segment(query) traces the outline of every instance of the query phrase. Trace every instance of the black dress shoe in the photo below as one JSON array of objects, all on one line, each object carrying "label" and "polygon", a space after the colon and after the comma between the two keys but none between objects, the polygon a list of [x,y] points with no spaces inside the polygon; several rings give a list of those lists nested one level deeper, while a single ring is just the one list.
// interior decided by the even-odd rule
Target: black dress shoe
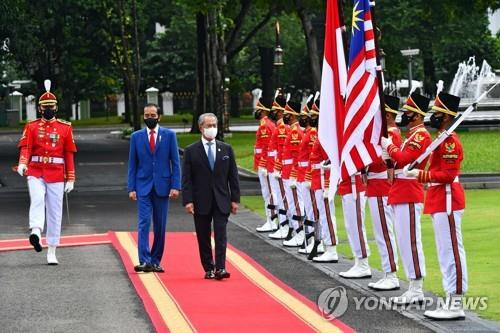
[{"label": "black dress shoe", "polygon": [[40,252],[42,251],[42,247],[40,243],[40,238],[35,234],[31,234],[29,237],[30,244],[33,246],[36,252]]},{"label": "black dress shoe", "polygon": [[217,269],[215,273],[215,279],[217,280],[221,280],[225,278],[230,278],[230,273],[228,272],[224,269]]},{"label": "black dress shoe", "polygon": [[165,272],[164,268],[158,264],[153,264],[152,267],[152,271],[157,273],[161,273]]},{"label": "black dress shoe", "polygon": [[210,271],[207,271],[204,278],[207,279],[213,279],[215,278],[215,274],[213,270],[208,270]]},{"label": "black dress shoe", "polygon": [[152,265],[148,263],[144,263],[146,264],[141,264],[134,267],[135,272],[152,272],[153,270],[153,265]]}]

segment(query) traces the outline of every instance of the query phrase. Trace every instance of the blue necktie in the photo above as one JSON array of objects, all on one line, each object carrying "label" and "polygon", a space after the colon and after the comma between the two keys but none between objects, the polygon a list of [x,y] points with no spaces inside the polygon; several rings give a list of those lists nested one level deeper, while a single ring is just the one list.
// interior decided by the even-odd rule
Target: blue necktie
[{"label": "blue necktie", "polygon": [[207,152],[209,164],[212,171],[214,170],[214,166],[215,162],[211,147],[213,143],[214,142],[207,142],[208,147],[208,151]]}]

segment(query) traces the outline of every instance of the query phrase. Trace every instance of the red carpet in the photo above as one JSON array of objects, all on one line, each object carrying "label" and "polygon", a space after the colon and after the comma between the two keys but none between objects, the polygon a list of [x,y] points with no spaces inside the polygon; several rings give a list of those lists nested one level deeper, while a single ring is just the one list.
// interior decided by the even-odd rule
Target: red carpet
[{"label": "red carpet", "polygon": [[306,332],[317,331],[330,332],[351,331],[353,330],[338,320],[332,322],[323,319],[316,309],[316,305],[273,276],[249,257],[231,246],[228,249],[226,269],[231,273],[231,278],[223,281],[204,280],[195,235],[191,233],[167,233],[166,249],[163,262],[166,273],[161,274],[145,273],[136,274],[132,269],[137,262],[137,234],[117,233],[111,235],[113,243],[119,252],[128,273],[150,316],[157,331],[234,332],[254,332],[262,331],[285,332]]},{"label": "red carpet", "polygon": [[[110,238],[108,233],[101,234],[77,235],[61,236],[59,247],[76,246],[96,245],[103,244],[107,244],[111,243]],[[33,249],[33,246],[29,243],[28,236],[24,239],[0,240],[0,251],[25,250]],[[42,237],[42,246],[46,248],[46,241],[45,237]]]}]

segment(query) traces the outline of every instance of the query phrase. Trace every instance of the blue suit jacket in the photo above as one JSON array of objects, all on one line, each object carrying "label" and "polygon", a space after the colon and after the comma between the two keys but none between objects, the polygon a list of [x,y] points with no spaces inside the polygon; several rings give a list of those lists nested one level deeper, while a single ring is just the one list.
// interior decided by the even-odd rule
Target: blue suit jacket
[{"label": "blue suit jacket", "polygon": [[168,196],[171,189],[181,190],[180,180],[181,178],[180,171],[179,155],[176,136],[173,131],[165,128],[159,127],[154,153],[150,149],[147,129],[142,129],[135,132],[131,135],[128,168],[128,192],[136,191],[138,196],[144,196],[149,194],[154,188],[158,196]]}]

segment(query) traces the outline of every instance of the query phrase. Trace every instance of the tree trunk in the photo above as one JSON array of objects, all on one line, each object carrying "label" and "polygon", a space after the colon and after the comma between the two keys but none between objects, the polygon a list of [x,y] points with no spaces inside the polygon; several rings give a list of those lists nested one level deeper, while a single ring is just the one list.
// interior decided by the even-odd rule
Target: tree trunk
[{"label": "tree trunk", "polygon": [[301,20],[304,32],[306,38],[306,42],[311,69],[311,73],[313,81],[314,90],[319,90],[321,85],[321,71],[319,54],[318,49],[316,36],[314,32],[310,14],[306,10],[302,1],[300,0],[295,0],[297,12]]},{"label": "tree trunk", "polygon": [[231,91],[230,96],[230,116],[233,117],[240,117],[240,95],[239,91]]},{"label": "tree trunk", "polygon": [[132,127],[131,117],[130,98],[129,90],[128,88],[128,84],[126,83],[126,79],[127,78],[123,77],[124,85],[124,92],[123,90],[124,95],[125,109],[125,122],[131,125]]},{"label": "tree trunk", "polygon": [[268,102],[272,101],[274,96],[273,87],[273,58],[274,52],[273,48],[259,47],[260,63],[260,70],[262,87],[261,88],[263,91],[262,96],[264,101]]},{"label": "tree trunk", "polygon": [[224,106],[225,108],[224,99],[223,76],[225,64],[225,55],[223,39],[217,34],[218,28],[218,16],[217,9],[213,8],[209,10],[208,17],[208,54],[208,62],[210,86],[210,108],[217,117],[218,119],[218,127],[219,129],[217,137],[219,140],[223,140],[224,136],[225,114]]},{"label": "tree trunk", "polygon": [[435,85],[437,82],[435,74],[435,69],[432,50],[423,50],[423,65],[424,75],[423,86],[424,92],[420,93],[425,93],[429,95],[434,95],[436,91],[436,87]]},{"label": "tree trunk", "polygon": [[135,46],[134,44],[135,61],[132,61],[133,79],[132,83],[134,87],[132,97],[132,103],[134,110],[134,126],[135,130],[139,130],[141,127],[140,114],[139,95],[141,75],[141,63],[139,43],[139,37],[137,21],[137,5],[136,0],[133,0],[132,3],[133,31],[134,38]]},{"label": "tree trunk", "polygon": [[196,16],[197,34],[197,61],[196,84],[196,107],[193,114],[193,118],[191,130],[191,133],[199,133],[199,129],[197,121],[200,115],[206,112],[206,96],[205,92],[206,88],[206,79],[205,75],[206,69],[206,59],[205,55],[206,41],[206,15],[198,12]]}]

